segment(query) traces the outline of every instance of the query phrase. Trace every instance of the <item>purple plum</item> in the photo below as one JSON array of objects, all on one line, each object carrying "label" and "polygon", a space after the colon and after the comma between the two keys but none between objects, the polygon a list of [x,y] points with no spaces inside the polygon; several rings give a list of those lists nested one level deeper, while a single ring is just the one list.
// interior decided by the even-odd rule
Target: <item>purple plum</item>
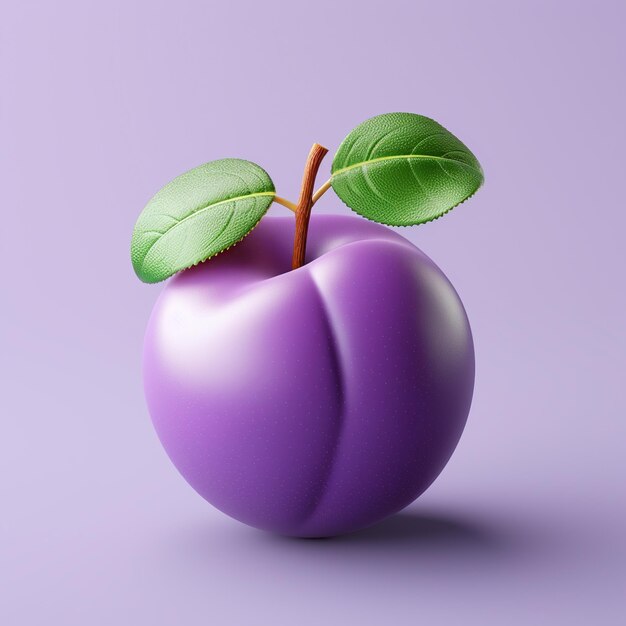
[{"label": "purple plum", "polygon": [[404,508],[417,498],[439,475],[457,445],[467,419],[474,383],[474,350],[469,324],[461,300],[441,270],[413,244],[387,227],[355,217],[315,215],[311,218],[305,266],[291,271],[294,219],[267,216],[241,243],[205,263],[179,273],[169,281],[154,308],[146,333],[143,364],[145,391],[153,423],[164,448],[182,475],[199,494],[225,513],[253,527],[302,538],[332,536],[365,528]]}]

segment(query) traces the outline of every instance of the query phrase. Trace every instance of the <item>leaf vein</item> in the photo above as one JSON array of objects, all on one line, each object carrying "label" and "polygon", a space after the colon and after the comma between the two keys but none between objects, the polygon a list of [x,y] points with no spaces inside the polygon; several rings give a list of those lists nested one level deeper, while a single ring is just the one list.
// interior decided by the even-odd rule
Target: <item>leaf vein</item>
[{"label": "leaf vein", "polygon": [[[224,204],[254,198],[256,203],[256,198],[264,196],[275,196],[275,192],[262,192],[235,197],[216,202],[200,208],[176,223],[171,227],[167,229],[163,236],[166,236],[179,226],[188,220],[196,217],[200,214],[208,210]],[[161,241],[161,238],[157,238],[147,249],[142,260],[142,269],[150,252],[157,242]],[[233,207],[233,215],[235,210]]]},{"label": "leaf vein", "polygon": [[426,160],[431,159],[437,161],[447,161],[460,166],[476,171],[478,169],[466,163],[453,159],[449,159],[441,157],[429,155],[396,155],[376,158],[368,161],[364,161],[347,166],[333,173],[332,176],[334,177],[348,172],[359,167],[381,163],[388,161],[406,159],[421,159]]}]

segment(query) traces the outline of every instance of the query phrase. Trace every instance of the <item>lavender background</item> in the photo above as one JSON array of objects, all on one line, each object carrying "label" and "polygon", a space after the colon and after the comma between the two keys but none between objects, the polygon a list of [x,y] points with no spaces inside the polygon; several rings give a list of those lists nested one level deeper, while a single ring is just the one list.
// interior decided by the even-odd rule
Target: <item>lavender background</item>
[{"label": "lavender background", "polygon": [[[2,309],[0,475],[0,622],[13,626],[47,624],[351,624],[617,624],[624,617],[626,570],[624,479],[626,447],[624,243],[625,47],[622,31],[626,15],[621,2],[309,2],[82,2],[4,2],[0,15],[1,77]],[[472,201],[435,223],[402,232],[436,260],[457,287],[473,324],[477,353],[477,388],[468,427],[454,458],[434,486],[406,512],[371,530],[337,541],[293,541],[270,536],[231,521],[202,501],[175,472],[156,440],[143,401],[139,366],[143,331],[160,288],[141,285],[132,274],[128,249],[133,223],[148,197],[170,178],[207,160],[235,155],[257,161],[271,173],[282,196],[295,197],[309,145],[316,140],[334,149],[349,130],[368,116],[398,109],[432,115],[467,142],[485,166],[487,185]],[[346,211],[329,193],[316,210]]]}]

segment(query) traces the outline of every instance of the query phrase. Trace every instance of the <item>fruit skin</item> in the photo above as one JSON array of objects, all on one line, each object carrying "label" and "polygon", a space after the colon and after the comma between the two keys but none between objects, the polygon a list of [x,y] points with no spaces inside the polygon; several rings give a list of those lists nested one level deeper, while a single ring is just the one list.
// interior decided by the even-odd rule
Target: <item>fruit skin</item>
[{"label": "fruit skin", "polygon": [[266,217],[242,243],[209,261],[176,275],[165,287],[149,320],[144,349],[144,386],[150,413],[159,437],[170,458],[191,486],[218,509],[251,526],[287,535],[306,537],[332,536],[364,528],[407,506],[430,485],[447,463],[462,433],[470,406],[474,380],[474,350],[469,324],[459,296],[439,268],[410,242],[384,226],[353,217],[318,215],[311,217],[306,265],[290,272],[294,218]]}]

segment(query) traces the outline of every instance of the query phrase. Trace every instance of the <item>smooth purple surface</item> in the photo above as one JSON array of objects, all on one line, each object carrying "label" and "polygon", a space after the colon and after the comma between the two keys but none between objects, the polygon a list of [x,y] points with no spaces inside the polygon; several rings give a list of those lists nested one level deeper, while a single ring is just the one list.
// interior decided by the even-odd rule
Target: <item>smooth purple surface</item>
[{"label": "smooth purple surface", "polygon": [[[303,3],[112,0],[100,3],[59,0],[55,2],[3,2],[0,11],[0,136],[3,282],[0,297],[0,623],[14,626],[258,624],[401,624],[614,625],[623,621],[625,571],[626,318],[623,179],[626,138],[624,2],[377,2],[359,1]],[[129,262],[130,235],[140,208],[165,181],[207,160],[232,156],[255,160],[270,172],[282,196],[295,199],[312,141],[334,150],[349,130],[369,116],[397,109],[432,115],[469,145],[486,170],[486,185],[473,199],[434,223],[400,231],[437,263],[454,284],[467,310],[476,346],[476,387],[470,415],[459,446],[437,482],[408,510],[363,533],[330,542],[282,540],[234,522],[205,503],[172,468],[150,424],[141,382],[141,349],[147,321],[162,287],[138,284]],[[348,213],[331,195],[323,198],[314,211]],[[328,156],[319,175],[324,180],[331,164]]]},{"label": "smooth purple surface", "polygon": [[461,435],[470,408],[474,379],[474,352],[468,320],[454,288],[435,264],[405,239],[387,228],[353,216],[314,215],[311,219],[305,267],[290,271],[294,231],[293,217],[267,217],[244,241],[214,260],[181,273],[166,286],[152,314],[145,339],[144,384],[151,416],[163,445],[180,472],[203,497],[229,515],[258,528],[300,537],[329,537],[364,528],[407,506],[431,484],[448,460]]}]

